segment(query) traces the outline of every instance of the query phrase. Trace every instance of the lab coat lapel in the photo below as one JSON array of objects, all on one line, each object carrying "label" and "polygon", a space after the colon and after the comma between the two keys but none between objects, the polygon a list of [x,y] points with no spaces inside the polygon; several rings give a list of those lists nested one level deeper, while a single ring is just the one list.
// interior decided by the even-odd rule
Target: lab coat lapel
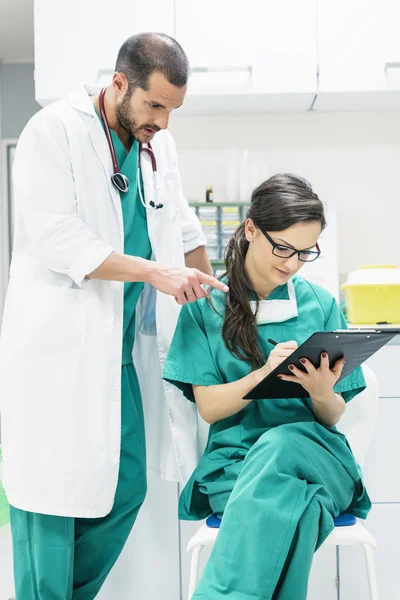
[{"label": "lab coat lapel", "polygon": [[120,194],[113,185],[111,181],[111,176],[113,172],[113,168],[111,156],[106,137],[101,124],[98,118],[93,118],[89,128],[89,133],[93,147],[103,167],[106,176],[109,192],[118,215],[122,218],[122,211],[121,207]]},{"label": "lab coat lapel", "polygon": [[[145,152],[143,152],[140,157],[141,172],[142,176],[144,193],[144,198],[146,206],[149,207],[152,200],[155,204],[157,200],[154,188],[154,183],[152,166],[150,156]],[[147,223],[149,236],[155,259],[158,254],[158,246],[163,237],[162,231],[157,231],[160,227],[161,219],[158,213],[163,211],[152,209],[146,209]]]},{"label": "lab coat lapel", "polygon": [[97,115],[91,100],[89,94],[94,95],[99,93],[101,88],[96,86],[82,86],[68,96],[68,100],[73,108],[88,115],[91,119],[88,130],[94,150],[103,167],[107,182],[108,190],[118,217],[123,239],[123,230],[122,211],[119,192],[114,187],[111,181],[111,176],[113,172],[113,168],[111,156],[106,137],[101,123]]}]

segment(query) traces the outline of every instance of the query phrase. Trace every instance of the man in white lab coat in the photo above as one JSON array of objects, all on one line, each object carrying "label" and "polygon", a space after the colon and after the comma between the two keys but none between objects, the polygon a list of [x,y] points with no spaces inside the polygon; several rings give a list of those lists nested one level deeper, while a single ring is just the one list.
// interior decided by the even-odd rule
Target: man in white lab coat
[{"label": "man in white lab coat", "polygon": [[23,131],[16,152],[14,167],[15,217],[14,248],[0,342],[0,384],[4,484],[10,501],[17,600],[93,600],[125,543],[146,493],[146,453],[142,400],[151,407],[150,435],[166,442],[154,451],[161,459],[160,472],[165,479],[187,479],[196,462],[196,415],[178,391],[161,379],[161,372],[178,316],[179,306],[205,296],[201,283],[227,290],[225,286],[213,278],[199,222],[181,192],[174,142],[166,130],[170,113],[184,102],[189,66],[182,47],[166,35],[140,34],[128,39],[120,49],[111,85],[102,91],[87,85],[36,114]]}]

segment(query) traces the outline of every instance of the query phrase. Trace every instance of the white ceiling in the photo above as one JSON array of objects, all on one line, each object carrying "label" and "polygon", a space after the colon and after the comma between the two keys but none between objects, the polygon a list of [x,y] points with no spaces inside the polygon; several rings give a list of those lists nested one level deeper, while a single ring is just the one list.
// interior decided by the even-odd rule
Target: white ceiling
[{"label": "white ceiling", "polygon": [[0,0],[0,62],[10,63],[17,62],[28,62],[33,61],[34,55],[33,32],[33,0]]}]

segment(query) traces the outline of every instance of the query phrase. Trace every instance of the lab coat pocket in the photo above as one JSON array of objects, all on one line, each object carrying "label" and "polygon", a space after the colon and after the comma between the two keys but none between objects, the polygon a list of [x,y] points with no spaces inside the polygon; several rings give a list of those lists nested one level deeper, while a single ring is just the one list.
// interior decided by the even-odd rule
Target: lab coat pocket
[{"label": "lab coat pocket", "polygon": [[86,292],[82,289],[76,289],[46,285],[32,287],[27,295],[21,313],[22,317],[20,322],[22,326],[20,334],[21,338],[21,345],[24,350],[44,355],[65,354],[74,355],[83,353],[85,336],[85,308]]}]

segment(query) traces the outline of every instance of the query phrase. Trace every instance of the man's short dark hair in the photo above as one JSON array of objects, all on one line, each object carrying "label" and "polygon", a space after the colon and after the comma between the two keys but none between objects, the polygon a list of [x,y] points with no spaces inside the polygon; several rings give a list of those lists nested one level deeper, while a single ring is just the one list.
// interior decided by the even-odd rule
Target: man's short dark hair
[{"label": "man's short dark hair", "polygon": [[140,33],[127,39],[119,51],[115,69],[117,72],[124,73],[127,78],[130,92],[139,87],[147,91],[149,78],[154,72],[161,73],[173,86],[182,87],[187,84],[189,73],[189,61],[184,51],[178,42],[166,34],[156,33]]}]

